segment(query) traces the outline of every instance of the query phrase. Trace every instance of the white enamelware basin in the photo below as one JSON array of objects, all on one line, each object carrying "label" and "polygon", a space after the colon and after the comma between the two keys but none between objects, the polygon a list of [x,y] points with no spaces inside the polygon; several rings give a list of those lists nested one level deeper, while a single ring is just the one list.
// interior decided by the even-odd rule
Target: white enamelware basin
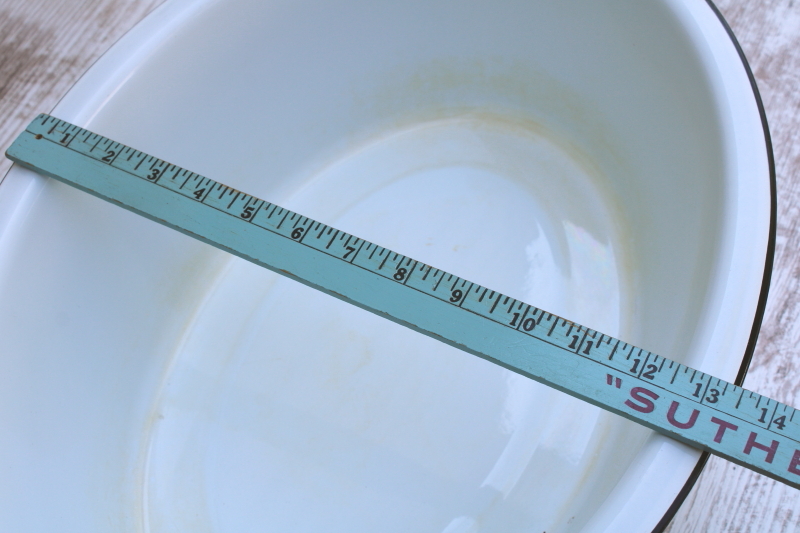
[{"label": "white enamelware basin", "polygon": [[[151,154],[611,335],[733,382],[750,353],[765,296],[772,215],[769,146],[757,96],[737,47],[712,6],[702,0],[466,1],[341,1],[169,0],[124,37],[77,83],[52,114]],[[14,167],[0,186],[0,518],[8,531],[92,531],[493,532],[649,532],[664,526],[701,460],[701,453],[481,360],[296,284],[57,182]]]}]

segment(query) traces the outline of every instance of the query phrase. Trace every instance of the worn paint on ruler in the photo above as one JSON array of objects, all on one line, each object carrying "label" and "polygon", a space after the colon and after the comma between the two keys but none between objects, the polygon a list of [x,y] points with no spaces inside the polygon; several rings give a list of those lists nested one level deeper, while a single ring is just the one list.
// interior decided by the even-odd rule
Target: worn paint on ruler
[{"label": "worn paint on ruler", "polygon": [[394,252],[50,116],[40,114],[6,152],[10,159],[210,244],[403,325],[625,417],[698,448],[703,449],[800,489],[800,416],[795,409],[573,322]]}]

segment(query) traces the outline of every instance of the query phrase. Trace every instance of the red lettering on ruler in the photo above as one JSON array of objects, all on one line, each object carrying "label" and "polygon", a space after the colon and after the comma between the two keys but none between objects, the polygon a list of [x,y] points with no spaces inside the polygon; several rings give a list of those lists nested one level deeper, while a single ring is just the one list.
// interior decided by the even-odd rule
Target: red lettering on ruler
[{"label": "red lettering on ruler", "polygon": [[692,412],[689,418],[688,422],[683,423],[679,422],[675,419],[675,415],[680,404],[676,401],[673,401],[671,405],[667,414],[667,419],[672,425],[681,429],[688,429],[694,426],[698,417],[700,413],[699,410],[695,409]]},{"label": "red lettering on ruler", "polygon": [[771,446],[767,446],[756,442],[757,433],[751,432],[744,449],[744,453],[749,455],[753,447],[761,450],[767,452],[766,462],[772,463],[778,447],[779,442],[773,439]]},{"label": "red lettering on ruler", "polygon": [[651,400],[658,400],[659,395],[643,387],[633,387],[630,392],[631,398],[636,401],[641,403],[641,405],[634,404],[630,399],[625,401],[625,405],[637,411],[644,413],[650,413],[654,411],[655,405]]},{"label": "red lettering on ruler", "polygon": [[715,417],[711,417],[711,422],[718,424],[720,426],[714,438],[714,442],[721,443],[724,434],[727,429],[730,429],[734,431],[738,430],[738,426],[723,420],[719,419]]},{"label": "red lettering on ruler", "polygon": [[795,474],[800,475],[800,460],[800,450],[795,450],[791,461],[788,468],[788,472]]}]

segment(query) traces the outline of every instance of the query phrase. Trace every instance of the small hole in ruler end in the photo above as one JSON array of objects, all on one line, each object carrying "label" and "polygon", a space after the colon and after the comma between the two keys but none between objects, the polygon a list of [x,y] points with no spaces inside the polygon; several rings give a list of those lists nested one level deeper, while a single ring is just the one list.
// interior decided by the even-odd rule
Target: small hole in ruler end
[{"label": "small hole in ruler end", "polygon": [[36,134],[35,137],[35,139],[42,139],[43,137],[43,135],[41,134]]}]

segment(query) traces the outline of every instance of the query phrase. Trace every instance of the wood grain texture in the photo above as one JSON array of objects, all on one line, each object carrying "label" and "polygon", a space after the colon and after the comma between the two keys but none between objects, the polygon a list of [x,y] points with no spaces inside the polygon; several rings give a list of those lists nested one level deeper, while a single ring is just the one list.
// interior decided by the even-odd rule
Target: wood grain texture
[{"label": "wood grain texture", "polygon": [[[148,13],[165,0],[0,0],[0,118],[0,146],[4,150],[31,119],[41,112],[49,112],[67,91],[101,54]],[[0,160],[0,177],[4,177],[12,163],[3,156]]]},{"label": "wood grain texture", "polygon": [[[772,286],[759,342],[745,386],[783,402],[800,407],[800,323],[797,319],[800,308],[800,203],[800,0],[719,0],[718,5],[735,32],[753,68],[766,109],[773,138],[778,187],[778,212],[777,245]],[[163,0],[0,0],[0,148],[5,148],[37,112],[50,111],[77,79],[108,47]],[[668,529],[669,533],[763,533],[800,531],[800,492],[714,457]],[[4,176],[10,164],[5,158],[0,159],[0,176]]]}]

